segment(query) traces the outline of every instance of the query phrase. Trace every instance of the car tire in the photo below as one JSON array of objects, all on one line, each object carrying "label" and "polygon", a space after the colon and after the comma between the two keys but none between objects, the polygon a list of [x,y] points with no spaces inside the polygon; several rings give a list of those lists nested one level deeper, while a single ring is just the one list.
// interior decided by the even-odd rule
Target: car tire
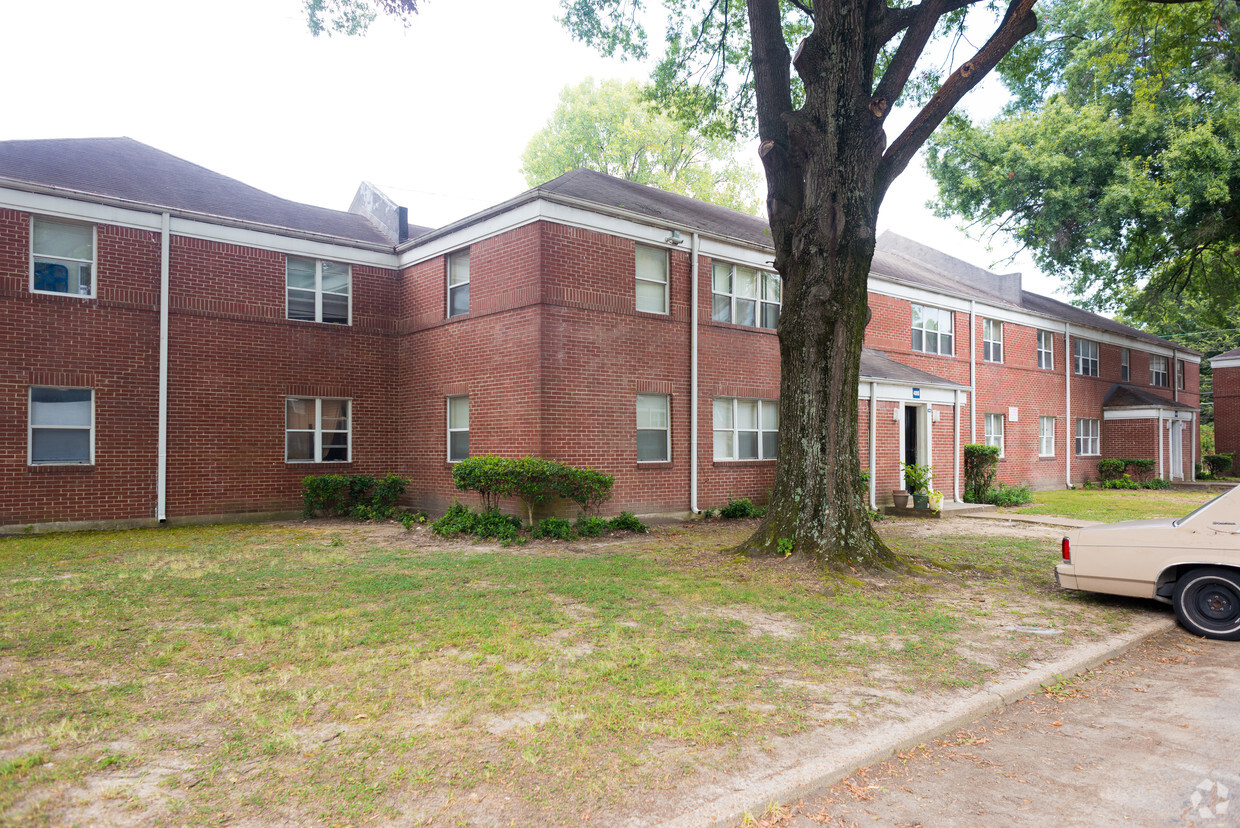
[{"label": "car tire", "polygon": [[1240,640],[1240,573],[1228,569],[1213,567],[1203,567],[1190,570],[1176,581],[1173,598],[1173,606],[1179,622],[1192,633],[1208,638],[1222,640]]}]

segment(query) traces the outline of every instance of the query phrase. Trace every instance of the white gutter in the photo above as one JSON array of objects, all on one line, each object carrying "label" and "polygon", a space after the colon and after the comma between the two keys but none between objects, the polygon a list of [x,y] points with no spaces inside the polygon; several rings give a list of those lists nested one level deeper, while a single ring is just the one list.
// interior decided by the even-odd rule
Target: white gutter
[{"label": "white gutter", "polygon": [[1065,455],[1065,487],[1072,488],[1071,471],[1071,461],[1073,453],[1075,428],[1071,415],[1071,382],[1074,359],[1071,342],[1070,323],[1064,322],[1065,342],[1065,381],[1066,399],[1065,426],[1064,430],[1066,442]]},{"label": "white gutter", "polygon": [[167,452],[169,345],[170,230],[171,216],[167,211],[161,217],[160,304],[159,339],[158,439],[157,456],[157,518],[161,524],[167,520]]},{"label": "white gutter", "polygon": [[962,496],[960,484],[962,447],[961,446],[961,432],[959,391],[955,391],[955,402],[953,406],[954,430],[954,465],[953,478],[954,482],[953,493],[955,502],[962,502]]},{"label": "white gutter", "polygon": [[877,510],[876,495],[876,426],[877,382],[871,380],[870,384],[869,409],[869,431],[868,438],[869,444],[868,448],[869,460],[869,503],[872,510]]},{"label": "white gutter", "polygon": [[1168,441],[1168,445],[1170,438],[1170,422],[1163,419],[1163,412],[1160,408],[1158,412],[1156,422],[1156,430],[1158,434],[1158,467],[1159,471],[1158,476],[1166,480],[1166,475],[1164,465],[1164,452],[1162,435],[1163,429],[1163,424],[1167,423]]},{"label": "white gutter", "polygon": [[690,259],[691,269],[691,342],[690,415],[691,419],[690,510],[694,513],[698,513],[698,466],[699,440],[698,429],[699,401],[698,397],[699,347],[699,307],[699,265],[698,261],[699,247],[699,233],[693,233],[691,237]]},{"label": "white gutter", "polygon": [[969,381],[970,399],[970,443],[975,443],[976,417],[976,352],[975,341],[976,319],[976,300],[970,300],[970,309],[969,313],[970,323],[970,335],[969,340],[970,348],[969,367],[970,377]]}]

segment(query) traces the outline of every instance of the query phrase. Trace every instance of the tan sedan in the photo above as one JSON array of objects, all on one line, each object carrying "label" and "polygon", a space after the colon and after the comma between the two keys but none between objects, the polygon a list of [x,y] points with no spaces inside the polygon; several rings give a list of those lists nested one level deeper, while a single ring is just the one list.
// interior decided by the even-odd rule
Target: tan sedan
[{"label": "tan sedan", "polygon": [[1181,518],[1122,522],[1077,529],[1062,540],[1063,563],[1056,567],[1056,580],[1062,588],[1154,599],[1171,603],[1181,624],[1195,634],[1215,639],[1240,640],[1240,487],[1234,487]]}]

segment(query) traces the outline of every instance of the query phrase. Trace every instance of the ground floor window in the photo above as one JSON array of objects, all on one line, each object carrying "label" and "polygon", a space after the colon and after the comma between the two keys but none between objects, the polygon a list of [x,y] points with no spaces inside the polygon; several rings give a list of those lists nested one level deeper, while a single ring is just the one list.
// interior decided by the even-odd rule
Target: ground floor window
[{"label": "ground floor window", "polygon": [[713,402],[714,438],[714,460],[750,460],[775,459],[777,455],[779,408],[777,401],[733,398],[717,398]]},{"label": "ground floor window", "polygon": [[1100,420],[1082,418],[1077,420],[1076,435],[1076,454],[1079,456],[1100,455]]},{"label": "ground floor window", "polygon": [[1004,457],[1004,418],[1002,414],[994,413],[989,413],[985,415],[985,439],[986,445],[998,447],[999,451],[1000,457]]},{"label": "ground floor window", "polygon": [[30,391],[28,456],[30,465],[49,464],[93,464],[93,391],[89,389],[32,387]]},{"label": "ground floor window", "polygon": [[469,396],[454,396],[447,398],[448,422],[448,462],[456,462],[469,458]]},{"label": "ground floor window", "polygon": [[1041,416],[1039,419],[1039,455],[1043,457],[1054,456],[1055,420],[1054,416]]},{"label": "ground floor window", "polygon": [[314,398],[286,398],[286,462],[347,462],[351,459],[350,448],[350,401],[346,399]]},{"label": "ground floor window", "polygon": [[670,431],[669,396],[662,395],[638,394],[636,400],[636,413],[637,461],[642,462],[666,462],[670,460]]}]

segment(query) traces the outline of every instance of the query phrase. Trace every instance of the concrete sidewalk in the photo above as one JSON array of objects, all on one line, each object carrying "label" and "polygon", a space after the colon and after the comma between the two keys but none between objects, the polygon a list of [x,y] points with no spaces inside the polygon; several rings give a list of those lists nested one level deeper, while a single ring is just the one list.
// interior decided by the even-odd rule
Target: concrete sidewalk
[{"label": "concrete sidewalk", "polygon": [[795,767],[767,767],[732,794],[695,806],[660,824],[674,828],[723,828],[742,824],[746,816],[762,814],[771,804],[793,802],[812,792],[838,782],[857,769],[885,761],[897,753],[932,741],[935,737],[953,731],[986,714],[1005,707],[1065,677],[1074,676],[1110,660],[1151,637],[1175,628],[1174,618],[1168,615],[1139,622],[1126,632],[1077,648],[1062,658],[1035,667],[1014,678],[986,687],[967,698],[951,701],[911,721],[894,721],[866,732],[857,739],[815,756],[807,756]]},{"label": "concrete sidewalk", "polygon": [[991,521],[1025,523],[1064,527],[1065,528],[1079,528],[1098,525],[1100,521],[1095,521],[1067,518],[1055,515],[1019,514],[995,512],[980,512],[959,515],[963,518],[986,520]]}]

